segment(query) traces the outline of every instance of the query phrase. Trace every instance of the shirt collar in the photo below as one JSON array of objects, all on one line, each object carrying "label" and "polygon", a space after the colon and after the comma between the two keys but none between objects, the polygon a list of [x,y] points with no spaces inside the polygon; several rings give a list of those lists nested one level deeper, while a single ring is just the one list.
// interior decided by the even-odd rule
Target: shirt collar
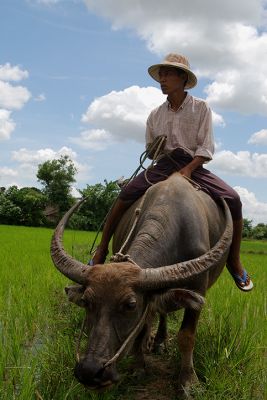
[{"label": "shirt collar", "polygon": [[[187,94],[183,102],[180,106],[178,110],[176,111],[182,110],[189,101],[191,100],[192,96],[187,92],[186,92]],[[166,103],[168,110],[172,110],[171,105],[167,97]]]}]

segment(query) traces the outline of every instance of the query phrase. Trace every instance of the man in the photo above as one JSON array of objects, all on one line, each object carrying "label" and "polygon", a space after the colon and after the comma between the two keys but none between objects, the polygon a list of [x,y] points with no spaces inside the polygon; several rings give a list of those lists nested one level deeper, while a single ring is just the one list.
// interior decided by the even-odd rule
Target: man
[{"label": "man", "polygon": [[150,185],[165,179],[177,170],[187,178],[191,178],[216,201],[222,196],[227,203],[233,217],[233,238],[227,263],[227,268],[233,277],[236,284],[242,291],[250,291],[253,287],[253,283],[240,262],[240,247],[242,236],[243,221],[242,216],[242,205],[238,194],[222,180],[203,167],[203,164],[211,160],[214,150],[214,143],[212,129],[212,116],[210,108],[204,100],[191,96],[186,90],[194,87],[197,83],[197,78],[190,68],[189,62],[184,56],[172,53],[166,56],[162,63],[151,66],[148,71],[152,78],[159,82],[163,93],[167,95],[167,100],[157,108],[152,111],[147,120],[146,137],[146,145],[149,150],[153,141],[160,136],[165,136],[165,144],[163,154],[152,168],[138,175],[123,188],[108,217],[104,227],[101,241],[91,261],[92,265],[104,262],[108,251],[108,244],[122,215],[128,207],[146,191]]}]

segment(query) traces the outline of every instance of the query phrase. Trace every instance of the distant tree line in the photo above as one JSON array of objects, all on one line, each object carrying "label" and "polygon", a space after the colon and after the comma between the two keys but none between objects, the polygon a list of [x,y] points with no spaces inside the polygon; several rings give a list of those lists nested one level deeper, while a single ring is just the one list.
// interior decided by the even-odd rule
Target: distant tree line
[{"label": "distant tree line", "polygon": [[243,238],[261,240],[267,240],[267,224],[261,223],[259,223],[255,226],[253,226],[252,222],[254,221],[250,220],[247,220],[249,219],[244,218],[243,225],[243,232],[242,234]]},{"label": "distant tree line", "polygon": [[[61,156],[60,158],[45,162],[38,166],[37,177],[42,186],[42,189],[31,187],[18,188],[17,186],[12,186],[8,188],[0,187],[0,224],[54,227],[61,217],[77,200],[71,194],[71,186],[75,181],[76,168],[71,159],[67,156]],[[73,215],[69,223],[69,228],[81,230],[96,231],[101,227],[108,212],[115,200],[120,190],[115,180],[110,182],[104,180],[104,184],[98,183],[94,185],[87,185],[85,189],[79,190],[81,198],[88,197],[83,206]],[[267,240],[267,224],[260,223],[253,227],[252,220],[244,219],[243,238],[262,240]]]},{"label": "distant tree line", "polygon": [[[37,178],[43,187],[42,189],[31,187],[18,188],[17,186],[12,186],[8,188],[0,187],[0,224],[16,225],[54,227],[62,216],[77,200],[71,193],[71,186],[75,179],[75,175],[77,171],[71,159],[67,156],[61,156],[60,159],[45,162],[38,166]],[[115,181],[107,182],[105,179],[104,184],[99,183],[95,185],[87,185],[85,189],[79,190],[81,198],[88,197],[84,205],[73,215],[68,226],[73,229],[90,230],[98,230],[119,192],[119,187]]]}]

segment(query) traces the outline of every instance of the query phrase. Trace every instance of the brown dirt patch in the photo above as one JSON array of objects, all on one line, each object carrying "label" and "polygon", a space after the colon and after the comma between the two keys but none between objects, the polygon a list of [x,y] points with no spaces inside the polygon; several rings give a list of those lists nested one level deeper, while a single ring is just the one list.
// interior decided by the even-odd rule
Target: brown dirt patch
[{"label": "brown dirt patch", "polygon": [[172,362],[168,358],[166,354],[166,356],[146,355],[147,371],[144,377],[140,378],[136,378],[136,380],[133,384],[133,378],[131,378],[131,384],[130,382],[131,391],[128,395],[124,394],[120,399],[135,400],[177,400],[177,396],[175,394],[175,373],[176,369]]}]

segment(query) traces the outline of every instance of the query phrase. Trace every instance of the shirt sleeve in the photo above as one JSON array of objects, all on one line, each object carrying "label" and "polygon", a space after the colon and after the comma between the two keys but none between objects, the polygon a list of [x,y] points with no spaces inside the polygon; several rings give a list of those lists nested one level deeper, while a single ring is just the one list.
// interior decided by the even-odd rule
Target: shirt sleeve
[{"label": "shirt sleeve", "polygon": [[209,161],[211,160],[214,153],[214,140],[213,136],[212,117],[212,113],[210,108],[205,101],[203,104],[203,109],[202,116],[197,138],[197,148],[195,154],[195,156],[199,156],[204,157]]},{"label": "shirt sleeve", "polygon": [[146,133],[145,137],[146,143],[146,147],[147,149],[148,145],[152,143],[154,139],[153,135],[152,124],[152,112],[151,112],[147,119],[146,126]]}]

